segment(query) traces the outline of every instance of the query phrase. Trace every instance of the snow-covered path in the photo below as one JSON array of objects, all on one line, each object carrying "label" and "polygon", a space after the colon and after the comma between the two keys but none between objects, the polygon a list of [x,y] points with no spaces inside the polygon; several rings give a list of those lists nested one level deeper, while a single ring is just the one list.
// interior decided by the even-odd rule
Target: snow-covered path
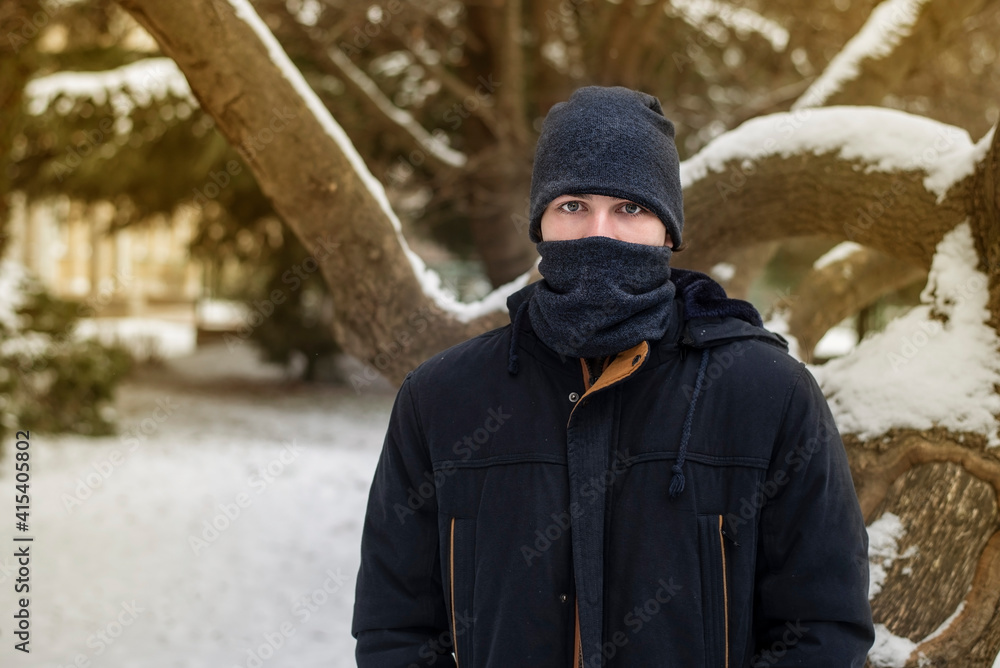
[{"label": "snow-covered path", "polygon": [[[143,374],[121,388],[116,406],[123,433],[116,437],[92,438],[31,434],[32,491],[31,528],[31,655],[14,651],[10,625],[15,608],[13,585],[13,449],[8,442],[0,468],[0,517],[6,516],[0,539],[0,666],[191,667],[215,668],[285,666],[330,668],[355,665],[350,625],[364,509],[394,394],[384,387],[357,394],[350,388],[310,388],[282,382],[271,370],[235,359],[223,347],[171,362],[167,371]],[[218,367],[245,368],[240,378],[219,379]]]}]

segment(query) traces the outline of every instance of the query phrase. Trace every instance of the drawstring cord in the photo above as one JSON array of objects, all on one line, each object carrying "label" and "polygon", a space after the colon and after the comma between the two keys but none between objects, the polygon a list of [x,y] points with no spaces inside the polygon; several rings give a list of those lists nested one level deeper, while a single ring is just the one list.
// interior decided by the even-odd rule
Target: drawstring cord
[{"label": "drawstring cord", "polygon": [[519,368],[519,362],[517,352],[517,344],[521,321],[526,310],[530,299],[528,299],[521,303],[516,312],[512,325],[512,331],[508,362],[508,372],[512,375],[517,375]]},{"label": "drawstring cord", "polygon": [[687,447],[691,432],[696,403],[699,396],[709,360],[709,350],[707,347],[702,354],[699,369],[691,399],[691,403],[684,422],[681,441],[677,459],[671,470],[675,473],[669,487],[670,497],[676,497],[683,491],[685,484],[685,477],[682,469],[687,453]]}]

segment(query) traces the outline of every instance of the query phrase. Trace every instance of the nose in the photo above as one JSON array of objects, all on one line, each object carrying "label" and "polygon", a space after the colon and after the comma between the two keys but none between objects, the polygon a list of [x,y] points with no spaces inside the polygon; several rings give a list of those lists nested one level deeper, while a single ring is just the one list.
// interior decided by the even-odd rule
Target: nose
[{"label": "nose", "polygon": [[589,214],[586,228],[587,232],[586,236],[601,236],[614,238],[614,229],[612,217],[604,208],[593,208]]}]

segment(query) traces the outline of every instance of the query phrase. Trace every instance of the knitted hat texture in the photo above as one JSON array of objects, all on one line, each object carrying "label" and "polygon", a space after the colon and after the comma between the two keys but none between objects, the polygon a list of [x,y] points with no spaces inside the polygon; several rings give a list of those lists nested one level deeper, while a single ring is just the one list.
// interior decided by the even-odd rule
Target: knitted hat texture
[{"label": "knitted hat texture", "polygon": [[554,105],[545,118],[535,152],[531,183],[529,237],[537,244],[541,239],[541,218],[548,204],[558,196],[566,194],[594,194],[630,200],[652,211],[665,225],[675,248],[682,244],[683,202],[673,123],[664,116],[658,99],[648,94],[619,86],[611,87],[590,86],[577,89],[568,100]]}]

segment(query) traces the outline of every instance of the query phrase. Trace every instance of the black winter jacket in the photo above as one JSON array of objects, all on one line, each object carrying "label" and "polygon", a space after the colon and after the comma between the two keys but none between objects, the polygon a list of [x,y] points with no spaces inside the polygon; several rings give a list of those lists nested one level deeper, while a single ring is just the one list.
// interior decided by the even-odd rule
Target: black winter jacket
[{"label": "black winter jacket", "polygon": [[759,315],[748,303],[731,299],[705,274],[673,269],[675,318],[664,338],[617,354],[592,386],[583,360],[560,357],[534,335],[523,305],[535,287],[531,284],[507,299],[513,323],[461,343],[427,360],[405,378],[397,396],[372,486],[364,527],[352,631],[360,667],[456,666],[460,668],[673,666],[682,667],[800,666],[840,668],[861,667],[874,638],[868,595],[867,537],[841,440],[821,391],[806,368],[788,355],[785,340],[761,327]]}]

